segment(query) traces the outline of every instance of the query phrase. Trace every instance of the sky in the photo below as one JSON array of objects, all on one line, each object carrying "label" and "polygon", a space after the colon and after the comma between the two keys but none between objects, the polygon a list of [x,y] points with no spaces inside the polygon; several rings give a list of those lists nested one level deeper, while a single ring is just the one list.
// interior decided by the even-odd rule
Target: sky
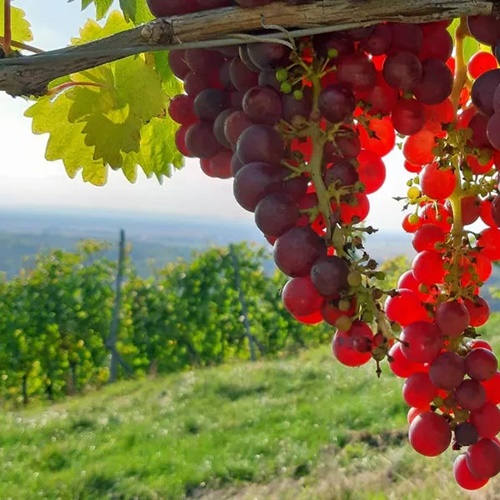
[{"label": "sky", "polygon": [[[110,171],[108,183],[101,188],[85,183],[79,175],[74,179],[68,178],[61,162],[48,162],[43,158],[48,135],[34,135],[31,131],[31,120],[22,116],[29,104],[21,98],[14,98],[0,92],[0,133],[2,148],[0,160],[0,208],[5,214],[9,209],[30,207],[55,209],[73,208],[81,211],[98,209],[118,211],[199,216],[247,221],[253,220],[253,214],[247,212],[237,204],[232,195],[232,181],[208,178],[202,173],[196,160],[189,159],[181,171],[176,171],[171,179],[165,179],[163,185],[140,174],[135,184],[130,184],[120,172]],[[79,0],[69,3],[61,1],[41,2],[37,0],[14,0],[13,5],[22,8],[31,24],[35,39],[32,44],[45,50],[60,48],[68,44],[71,37],[78,34],[78,30],[94,12],[90,6],[82,14]],[[368,222],[378,228],[399,229],[402,218],[401,205],[391,199],[395,196],[404,196],[406,189],[405,184],[410,175],[404,170],[402,156],[398,151],[384,158],[387,169],[387,179],[383,189],[370,196],[371,208]],[[47,7],[57,2],[57,7]]]}]

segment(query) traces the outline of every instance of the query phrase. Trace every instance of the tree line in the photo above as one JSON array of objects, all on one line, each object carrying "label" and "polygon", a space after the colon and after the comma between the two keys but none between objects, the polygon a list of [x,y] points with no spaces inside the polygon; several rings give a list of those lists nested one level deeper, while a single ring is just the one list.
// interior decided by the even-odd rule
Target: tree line
[{"label": "tree line", "polygon": [[11,279],[0,278],[0,396],[1,400],[27,403],[32,397],[46,397],[51,400],[96,388],[110,381],[110,369],[115,361],[116,378],[139,377],[214,365],[230,360],[270,357],[328,341],[333,333],[329,325],[306,326],[294,320],[282,306],[280,292],[286,278],[278,271],[270,277],[264,270],[264,264],[269,255],[264,249],[243,243],[226,247],[214,247],[194,254],[191,260],[180,259],[152,272],[147,279],[138,275],[130,258],[126,256],[122,266],[120,301],[116,300],[118,262],[103,256],[107,243],[86,240],[80,243],[75,251],[54,250],[38,254],[30,266]]}]

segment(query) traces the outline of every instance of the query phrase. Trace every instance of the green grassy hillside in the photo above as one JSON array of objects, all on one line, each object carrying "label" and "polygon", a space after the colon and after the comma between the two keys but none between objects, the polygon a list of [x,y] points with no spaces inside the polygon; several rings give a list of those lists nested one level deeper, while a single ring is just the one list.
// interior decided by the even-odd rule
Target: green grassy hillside
[{"label": "green grassy hillside", "polygon": [[[34,407],[0,414],[0,499],[181,499],[186,497],[212,499],[416,499],[499,498],[500,478],[479,493],[469,495],[454,485],[451,470],[454,451],[435,459],[425,459],[412,451],[406,441],[406,409],[400,396],[401,381],[389,374],[386,366],[381,379],[377,379],[373,365],[359,369],[347,369],[334,362],[327,346],[287,360],[226,366],[145,381],[123,382],[86,396],[72,398],[61,404]],[[488,329],[493,334],[500,322],[495,318]]]}]

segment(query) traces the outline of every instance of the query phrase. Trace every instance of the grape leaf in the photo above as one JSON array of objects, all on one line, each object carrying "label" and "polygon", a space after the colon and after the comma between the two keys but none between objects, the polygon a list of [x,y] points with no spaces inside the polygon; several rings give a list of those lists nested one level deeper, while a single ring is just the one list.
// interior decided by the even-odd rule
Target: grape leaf
[{"label": "grape leaf", "polygon": [[[25,19],[25,12],[18,8],[11,6],[11,26],[12,40],[22,43],[25,42],[29,42],[33,40],[33,36],[31,30],[31,26],[29,22]],[[3,1],[2,3],[2,8],[0,8],[0,34],[3,35],[5,27],[4,16]]]},{"label": "grape leaf", "polygon": [[33,133],[38,134],[50,133],[45,155],[47,160],[52,161],[62,159],[64,166],[69,177],[74,178],[81,169],[83,169],[82,175],[84,179],[98,185],[105,184],[107,177],[106,165],[93,159],[93,151],[84,142],[82,133],[85,123],[71,123],[67,121],[68,110],[72,103],[68,97],[69,91],[59,94],[54,100],[53,96],[45,96],[41,98],[25,112],[25,116],[33,118],[32,129]]},{"label": "grape leaf", "polygon": [[140,138],[141,120],[132,114],[128,107],[114,110],[110,113],[104,114],[97,113],[89,116],[82,131],[85,136],[85,144],[94,148],[94,159],[97,160],[101,159],[106,163],[115,167],[121,167],[123,163],[122,152],[128,153],[133,151],[137,152],[139,150]]},{"label": "grape leaf", "polygon": [[[84,131],[86,144],[95,148],[94,157],[116,167],[122,165],[121,152],[138,151],[140,140],[140,131],[142,124],[164,112],[166,97],[163,92],[160,77],[154,70],[145,64],[142,57],[124,59],[116,62],[105,69],[98,68],[85,72],[85,80],[90,80],[100,86],[84,87],[86,86],[75,87],[70,97],[75,103],[68,113],[68,119],[75,121],[87,121]],[[82,79],[78,79],[80,83],[85,83]]]},{"label": "grape leaf", "polygon": [[[154,18],[151,13],[147,5],[146,0],[120,0],[119,4],[126,20],[132,22],[135,26],[148,22]],[[113,3],[113,0],[82,0],[82,10],[86,9],[89,5],[94,4],[96,8],[96,16],[97,20],[103,19],[109,11]],[[75,0],[68,0],[71,2]]]},{"label": "grape leaf", "polygon": [[[156,59],[151,55],[141,55],[124,59],[79,73],[74,74],[51,84],[51,95],[43,97],[26,111],[26,116],[33,118],[33,132],[39,134],[49,133],[46,155],[47,160],[62,160],[69,176],[74,177],[81,169],[84,180],[100,185],[106,183],[108,166],[117,169],[121,168],[128,180],[135,182],[138,164],[149,178],[154,174],[160,181],[163,176],[170,176],[172,165],[177,168],[182,167],[182,157],[174,148],[174,137],[177,126],[169,117],[166,108],[168,99],[181,91],[180,82],[164,67],[161,75],[156,69]],[[128,24],[121,13],[116,11],[111,13],[103,27],[91,20],[80,30],[80,38],[73,40],[74,44],[88,42],[127,28]],[[59,92],[57,86],[62,82],[64,86]]]},{"label": "grape leaf", "polygon": [[96,19],[99,20],[103,19],[109,11],[112,5],[114,0],[82,0],[82,8],[81,6],[82,11],[86,9],[89,5],[94,4],[96,9]]},{"label": "grape leaf", "polygon": [[124,15],[126,19],[132,21],[136,26],[140,24],[146,23],[154,18],[149,9],[146,3],[146,0],[120,0],[120,6]]},{"label": "grape leaf", "polygon": [[183,91],[183,87],[181,81],[175,77],[171,70],[168,60],[168,52],[164,51],[158,51],[153,54],[154,60],[154,65],[156,69],[161,76],[163,84],[163,88],[167,95],[171,98]]},{"label": "grape leaf", "polygon": [[[141,140],[139,152],[136,154],[129,154],[124,160],[123,170],[132,166],[139,165],[148,178],[154,174],[161,183],[163,176],[171,177],[172,171],[171,166],[180,169],[183,165],[183,157],[176,149],[174,141],[167,141],[163,139],[166,137],[173,137],[177,128],[175,123],[162,117],[154,117],[148,124],[144,126],[141,132]],[[170,158],[169,162],[165,162],[165,158]]]},{"label": "grape leaf", "polygon": [[104,27],[94,20],[88,19],[84,26],[80,29],[78,38],[72,38],[70,42],[74,45],[77,45],[86,43],[107,37],[119,32],[133,28],[133,24],[125,20],[122,14],[118,11],[113,11],[106,20]]},{"label": "grape leaf", "polygon": [[473,55],[477,53],[480,49],[480,45],[478,41],[473,38],[474,37],[467,36],[464,40],[464,58],[465,64],[467,64]]},{"label": "grape leaf", "polygon": [[455,18],[452,22],[447,28],[448,31],[454,40],[455,40],[455,36],[457,28],[460,22],[460,20],[459,18]]}]

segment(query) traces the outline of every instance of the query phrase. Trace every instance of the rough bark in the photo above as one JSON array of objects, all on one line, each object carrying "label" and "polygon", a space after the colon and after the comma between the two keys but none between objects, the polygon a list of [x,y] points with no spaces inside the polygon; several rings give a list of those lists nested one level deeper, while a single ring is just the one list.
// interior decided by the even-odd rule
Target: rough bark
[{"label": "rough bark", "polygon": [[[299,0],[290,2],[276,1],[261,7],[246,9],[231,7],[153,21],[143,26],[119,33],[98,41],[30,56],[0,60],[0,89],[14,96],[39,96],[45,94],[49,82],[59,77],[92,68],[105,63],[143,52],[199,46],[211,46],[234,44],[243,39],[239,35],[250,34],[266,26],[277,25],[287,29],[294,36],[299,36],[319,30],[331,31],[374,24],[382,21],[423,22],[454,18],[467,15],[486,15],[500,13],[500,0],[322,0]],[[286,34],[269,30],[271,37],[287,38]]]}]

